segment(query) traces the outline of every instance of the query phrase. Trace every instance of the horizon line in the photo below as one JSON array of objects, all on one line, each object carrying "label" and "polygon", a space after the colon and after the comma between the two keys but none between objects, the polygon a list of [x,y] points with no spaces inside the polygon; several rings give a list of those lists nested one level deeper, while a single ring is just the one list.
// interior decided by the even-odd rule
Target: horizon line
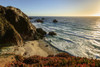
[{"label": "horizon line", "polygon": [[[100,17],[100,16],[38,16],[41,17]],[[28,14],[28,16],[29,16],[29,15]]]}]

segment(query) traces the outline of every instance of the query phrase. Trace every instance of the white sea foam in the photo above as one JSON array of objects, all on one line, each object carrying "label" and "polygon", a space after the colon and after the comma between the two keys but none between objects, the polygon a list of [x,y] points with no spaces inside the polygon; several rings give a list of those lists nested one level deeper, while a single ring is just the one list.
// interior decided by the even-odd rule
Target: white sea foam
[{"label": "white sea foam", "polygon": [[[100,18],[90,17],[80,17],[82,18],[76,17],[77,18],[73,17],[72,18],[70,17],[45,17],[45,22],[43,23],[35,23],[33,22],[34,25],[38,28],[43,28],[45,31],[50,32],[48,31],[53,31],[57,33],[57,36],[51,37],[52,36],[48,36],[47,35],[46,40],[49,42],[54,46],[61,50],[68,52],[73,55],[76,56],[92,58],[96,58],[99,59],[100,57],[100,26],[97,25],[100,25]],[[56,19],[60,22],[56,23],[53,23],[52,21],[53,19]]]}]

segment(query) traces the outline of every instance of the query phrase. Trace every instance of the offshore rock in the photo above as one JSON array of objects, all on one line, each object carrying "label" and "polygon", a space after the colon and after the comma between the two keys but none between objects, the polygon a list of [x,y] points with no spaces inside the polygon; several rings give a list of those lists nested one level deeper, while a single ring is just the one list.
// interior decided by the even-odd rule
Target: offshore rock
[{"label": "offshore rock", "polygon": [[38,38],[43,38],[47,33],[41,28],[37,28],[36,31],[38,32],[38,36],[41,36]]},{"label": "offshore rock", "polygon": [[58,35],[54,32],[52,31],[48,33],[48,35],[53,36],[54,35]]},{"label": "offshore rock", "polygon": [[43,20],[39,19],[36,19],[35,22],[43,23]]},{"label": "offshore rock", "polygon": [[53,21],[53,23],[57,23],[58,22],[55,18]]}]

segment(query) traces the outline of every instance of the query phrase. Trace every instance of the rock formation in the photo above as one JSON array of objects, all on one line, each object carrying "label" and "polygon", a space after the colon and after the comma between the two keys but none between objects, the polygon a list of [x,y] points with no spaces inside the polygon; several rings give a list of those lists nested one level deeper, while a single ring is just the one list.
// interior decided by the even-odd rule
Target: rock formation
[{"label": "rock formation", "polygon": [[34,19],[31,17],[29,17],[29,19]]},{"label": "rock formation", "polygon": [[37,28],[36,30],[38,33],[40,37],[38,38],[43,38],[47,33],[41,28]]},{"label": "rock formation", "polygon": [[52,31],[47,34],[53,36],[54,35],[58,35],[54,32]]},{"label": "rock formation", "polygon": [[13,25],[18,32],[19,34],[20,32],[21,37],[26,40],[27,39],[35,39],[36,33],[36,29],[34,25],[33,26],[28,17],[28,16],[25,15],[22,11],[17,8],[15,8],[10,6],[5,9],[7,9],[6,12],[5,16],[8,21]]},{"label": "rock formation", "polygon": [[43,20],[45,20],[45,18],[40,18]]},{"label": "rock formation", "polygon": [[6,7],[0,6],[0,44],[11,44],[22,45],[23,44],[23,40],[32,40],[39,39],[39,37],[41,37],[40,33],[36,31],[36,27],[33,25],[32,24],[30,21],[30,20],[27,15],[23,13],[20,9],[13,7],[10,6]]},{"label": "rock formation", "polygon": [[[0,14],[0,47],[5,46],[14,45],[12,44],[17,45],[22,45],[23,43],[23,41],[20,35],[15,29],[13,26],[14,25],[12,25],[5,19],[1,13]],[[3,45],[2,46],[2,44],[3,44]]]},{"label": "rock formation", "polygon": [[35,22],[38,22],[43,23],[43,20],[39,19],[36,19]]},{"label": "rock formation", "polygon": [[58,22],[55,18],[53,21],[53,23],[57,23]]}]

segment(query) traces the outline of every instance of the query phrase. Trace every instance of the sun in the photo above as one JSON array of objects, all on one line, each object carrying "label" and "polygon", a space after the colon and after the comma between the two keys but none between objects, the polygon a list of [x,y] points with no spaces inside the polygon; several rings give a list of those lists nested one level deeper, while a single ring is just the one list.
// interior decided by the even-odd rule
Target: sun
[{"label": "sun", "polygon": [[95,16],[100,16],[100,12],[99,14],[92,15]]}]

